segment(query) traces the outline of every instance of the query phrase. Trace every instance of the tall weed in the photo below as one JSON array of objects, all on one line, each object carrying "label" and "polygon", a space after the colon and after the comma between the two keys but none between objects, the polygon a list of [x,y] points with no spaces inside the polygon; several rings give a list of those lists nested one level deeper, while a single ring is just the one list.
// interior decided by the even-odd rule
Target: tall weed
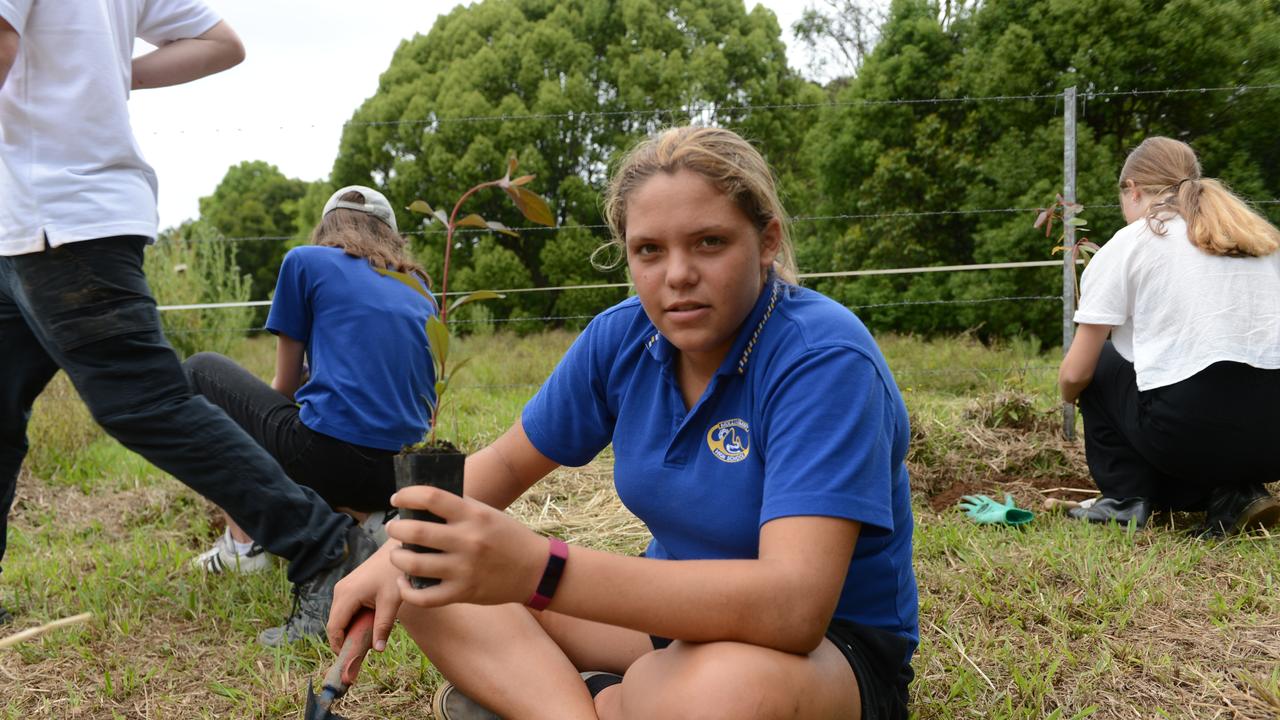
[{"label": "tall weed", "polygon": [[[250,275],[241,273],[235,262],[234,247],[205,227],[195,223],[179,232],[167,233],[146,251],[144,267],[153,292],[160,305],[183,305],[248,301],[250,294]],[[161,315],[166,337],[183,358],[205,349],[226,354],[250,329],[254,311],[248,307],[220,308],[163,311]]]}]

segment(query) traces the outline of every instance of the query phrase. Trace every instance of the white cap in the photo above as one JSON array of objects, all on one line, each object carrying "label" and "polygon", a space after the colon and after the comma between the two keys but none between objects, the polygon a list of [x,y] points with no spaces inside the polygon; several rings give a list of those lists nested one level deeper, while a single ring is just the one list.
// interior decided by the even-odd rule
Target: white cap
[{"label": "white cap", "polygon": [[[325,205],[321,217],[338,208],[353,210],[369,214],[381,220],[391,228],[393,232],[398,232],[395,215],[386,197],[378,191],[368,187],[359,185],[351,185],[342,188],[333,193]],[[344,201],[339,198],[345,194],[352,191],[360,193],[365,199],[365,203]]]}]

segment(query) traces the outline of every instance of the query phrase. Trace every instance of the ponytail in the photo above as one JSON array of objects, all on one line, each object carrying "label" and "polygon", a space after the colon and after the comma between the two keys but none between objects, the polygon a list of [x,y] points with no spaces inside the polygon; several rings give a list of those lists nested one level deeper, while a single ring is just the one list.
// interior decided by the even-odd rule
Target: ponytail
[{"label": "ponytail", "polygon": [[1189,238],[1197,247],[1211,254],[1224,255],[1266,256],[1280,248],[1280,231],[1217,180],[1208,178],[1184,184],[1177,197],[1179,209],[1187,222]]},{"label": "ponytail", "polygon": [[1174,213],[1181,215],[1187,224],[1189,240],[1204,252],[1215,255],[1246,256],[1266,256],[1280,248],[1280,231],[1218,180],[1202,177],[1200,165],[1193,151],[1186,143],[1159,136],[1146,139],[1129,156],[1121,173],[1122,186],[1131,181],[1143,193],[1159,198],[1148,210],[1147,221],[1154,232],[1161,235],[1165,232],[1163,220]]}]

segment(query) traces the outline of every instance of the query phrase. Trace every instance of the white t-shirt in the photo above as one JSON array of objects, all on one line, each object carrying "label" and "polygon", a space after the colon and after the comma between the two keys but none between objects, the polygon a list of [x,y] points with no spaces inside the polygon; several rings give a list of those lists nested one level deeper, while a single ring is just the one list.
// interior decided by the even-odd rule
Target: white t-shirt
[{"label": "white t-shirt", "polygon": [[1179,215],[1165,221],[1166,235],[1155,235],[1143,218],[1122,229],[1097,252],[1083,273],[1080,305],[1074,317],[1077,323],[1114,326],[1110,336],[1117,351],[1135,366],[1138,390],[1149,390],[1183,381],[1215,362],[1234,361],[1265,369],[1280,369],[1280,251],[1264,257],[1233,257],[1209,255],[1194,246],[1188,239],[1185,221]]},{"label": "white t-shirt", "polygon": [[0,14],[20,35],[18,54],[0,93],[0,256],[42,251],[47,237],[49,246],[118,235],[156,237],[156,174],[143,158],[131,130],[127,102],[131,85],[132,57],[135,36],[157,45],[202,34],[217,24],[220,18],[199,0],[0,0]]}]

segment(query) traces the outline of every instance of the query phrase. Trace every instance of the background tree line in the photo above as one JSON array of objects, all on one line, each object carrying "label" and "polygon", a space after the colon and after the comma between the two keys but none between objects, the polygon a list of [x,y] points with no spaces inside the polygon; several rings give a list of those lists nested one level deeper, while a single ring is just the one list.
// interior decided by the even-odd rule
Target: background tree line
[{"label": "background tree line", "polygon": [[[794,28],[803,43],[822,49],[848,74],[820,86],[789,67],[780,27],[770,11],[735,0],[484,0],[441,17],[428,33],[401,42],[374,95],[352,112],[328,180],[307,184],[263,162],[234,165],[211,196],[201,199],[199,220],[176,234],[213,230],[227,237],[278,238],[234,243],[239,264],[252,278],[252,297],[267,298],[285,249],[306,237],[331,189],[356,182],[380,188],[401,207],[418,198],[439,205],[479,181],[501,174],[507,154],[515,153],[552,205],[563,230],[525,232],[520,239],[485,233],[465,234],[454,249],[457,288],[470,289],[588,284],[624,281],[623,270],[596,271],[587,260],[604,236],[597,197],[613,161],[638,138],[663,126],[692,122],[730,126],[757,142],[780,175],[785,205],[801,219],[794,224],[802,272],[1049,259],[1055,242],[1030,229],[1034,214],[964,210],[1043,207],[1062,185],[1062,103],[1053,97],[979,102],[961,98],[1052,95],[1071,85],[1079,87],[1078,188],[1096,241],[1104,240],[1123,223],[1114,206],[1118,168],[1128,150],[1151,133],[1191,141],[1204,158],[1206,174],[1224,178],[1246,197],[1280,197],[1280,146],[1272,137],[1280,90],[1129,94],[1132,89],[1216,88],[1280,83],[1280,0],[895,0],[886,7],[851,0],[821,0]],[[1060,287],[1059,269],[818,279],[809,284],[850,305],[1051,295]],[[1060,306],[1052,301],[862,307],[859,313],[877,328],[927,333],[976,329],[980,334],[1037,336],[1053,343],[1060,334]],[[526,318],[591,315],[623,296],[624,290],[516,293],[479,311],[529,329],[546,325]],[[431,271],[441,264],[443,236],[416,215],[400,212],[400,228],[413,234],[416,254]],[[476,212],[515,224],[498,199],[477,199]],[[886,100],[940,98],[945,102],[894,104]]]}]

